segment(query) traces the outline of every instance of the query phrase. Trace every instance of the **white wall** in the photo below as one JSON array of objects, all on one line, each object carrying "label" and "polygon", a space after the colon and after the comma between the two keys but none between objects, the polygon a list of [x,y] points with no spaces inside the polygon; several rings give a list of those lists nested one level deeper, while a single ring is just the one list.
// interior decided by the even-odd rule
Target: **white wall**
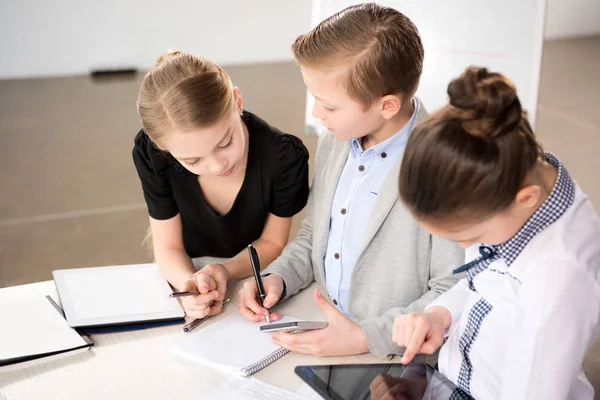
[{"label": "white wall", "polygon": [[[520,101],[527,112],[530,122],[535,125],[539,84],[539,78],[544,36],[544,23],[546,0],[378,0],[381,4],[396,8],[412,20],[418,28],[425,50],[425,56],[421,80],[416,94],[431,112],[447,103],[447,88],[450,81],[458,76],[470,65],[484,66],[493,71],[501,71],[513,81],[518,89]],[[320,20],[352,4],[361,2],[361,0],[313,0],[315,10],[321,10],[320,15],[313,15],[313,20]],[[308,95],[306,117],[308,133],[321,131],[322,127],[319,121],[311,115],[312,97]],[[507,21],[513,23],[509,30]]]},{"label": "white wall", "polygon": [[548,39],[594,35],[600,35],[600,0],[548,0],[545,36]]},{"label": "white wall", "polygon": [[[84,74],[95,68],[115,68],[129,66],[148,69],[165,49],[173,47],[199,53],[223,64],[233,64],[253,62],[287,60],[292,58],[289,47],[294,38],[310,28],[312,0],[124,0],[56,0],[52,1],[28,0],[0,0],[0,78]],[[600,0],[548,0],[546,30],[546,38],[552,38],[600,34]]]},{"label": "white wall", "polygon": [[95,68],[114,68],[131,66],[141,68],[151,67],[159,55],[168,48],[177,48],[199,53],[221,64],[229,64],[292,59],[290,45],[297,36],[310,28],[311,1],[307,0],[124,0],[56,0],[52,1],[26,0],[0,0],[0,78],[84,74]]}]

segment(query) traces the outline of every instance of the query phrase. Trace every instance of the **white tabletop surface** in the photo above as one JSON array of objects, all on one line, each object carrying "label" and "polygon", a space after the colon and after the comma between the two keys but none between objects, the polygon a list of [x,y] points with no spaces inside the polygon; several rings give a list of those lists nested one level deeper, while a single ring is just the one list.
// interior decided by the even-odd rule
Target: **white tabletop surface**
[{"label": "white tabletop surface", "polygon": [[[42,362],[24,368],[0,372],[0,399],[197,399],[229,378],[228,374],[178,358],[171,354],[171,347],[176,340],[183,336],[182,324],[136,331],[90,336],[95,345],[88,351]],[[290,353],[253,376],[265,382],[295,392],[304,384],[293,372],[296,365],[358,363],[379,363],[384,361],[367,354],[359,356],[335,358],[320,358]],[[279,311],[297,318],[323,320],[323,316],[312,299],[313,286],[279,306]],[[31,284],[0,289],[0,303],[42,295],[49,295],[58,300],[53,280]],[[228,296],[233,299],[222,315],[226,315],[237,310],[237,294],[241,283],[230,284]],[[221,316],[216,316],[204,323],[208,324],[217,321]]]}]

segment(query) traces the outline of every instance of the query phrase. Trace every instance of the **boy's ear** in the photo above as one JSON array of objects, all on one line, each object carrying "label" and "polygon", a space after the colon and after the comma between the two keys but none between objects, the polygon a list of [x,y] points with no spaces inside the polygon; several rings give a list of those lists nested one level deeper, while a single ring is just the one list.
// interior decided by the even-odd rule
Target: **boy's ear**
[{"label": "boy's ear", "polygon": [[382,117],[386,119],[390,119],[396,115],[397,115],[400,110],[402,106],[402,100],[399,96],[395,95],[386,95],[381,98],[379,103],[381,108],[381,113]]}]

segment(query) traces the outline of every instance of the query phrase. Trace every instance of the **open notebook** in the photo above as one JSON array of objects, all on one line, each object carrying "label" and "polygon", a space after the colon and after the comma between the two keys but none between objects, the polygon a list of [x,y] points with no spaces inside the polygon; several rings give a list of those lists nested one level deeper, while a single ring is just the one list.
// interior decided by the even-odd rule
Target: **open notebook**
[{"label": "open notebook", "polygon": [[0,304],[0,367],[6,366],[56,355],[79,349],[87,349],[93,344],[88,338],[79,334],[73,329],[69,327],[60,309],[50,297],[41,296],[29,299]]},{"label": "open notebook", "polygon": [[[237,375],[248,376],[264,368],[289,352],[287,350],[272,343],[270,335],[259,331],[262,324],[248,321],[236,312],[202,329],[197,330],[183,338],[174,346],[173,353],[181,357],[189,359],[195,362],[202,363]],[[279,322],[297,321],[298,319],[284,316]]]}]

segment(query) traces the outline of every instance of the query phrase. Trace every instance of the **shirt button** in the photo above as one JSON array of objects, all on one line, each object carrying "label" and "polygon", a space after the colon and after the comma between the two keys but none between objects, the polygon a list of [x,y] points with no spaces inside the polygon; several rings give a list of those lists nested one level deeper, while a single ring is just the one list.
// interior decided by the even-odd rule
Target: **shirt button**
[{"label": "shirt button", "polygon": [[339,253],[335,253],[334,256],[334,257],[336,260],[340,258],[340,254]]},{"label": "shirt button", "polygon": [[384,152],[382,153],[381,154],[381,158],[384,158],[384,160],[387,156],[388,155]]},{"label": "shirt button", "polygon": [[333,304],[337,306],[338,305],[338,301],[335,299],[333,299]]},{"label": "shirt button", "polygon": [[341,209],[341,214],[344,215],[347,213],[347,210],[344,208]]},{"label": "shirt button", "polygon": [[363,165],[360,165],[358,168],[359,171],[362,172],[366,169],[365,168]]}]

